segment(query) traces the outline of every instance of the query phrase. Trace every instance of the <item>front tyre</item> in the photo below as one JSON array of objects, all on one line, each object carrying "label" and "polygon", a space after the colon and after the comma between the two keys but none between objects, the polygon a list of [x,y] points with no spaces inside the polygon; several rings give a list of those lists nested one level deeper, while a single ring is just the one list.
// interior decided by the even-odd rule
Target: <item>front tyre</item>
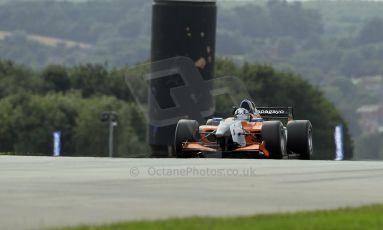
[{"label": "front tyre", "polygon": [[187,152],[183,151],[182,144],[182,143],[187,142],[197,142],[199,138],[199,125],[197,121],[193,120],[181,119],[177,124],[175,132],[175,136],[174,147],[177,159],[178,158],[184,158],[195,157],[195,153],[193,152]]},{"label": "front tyre", "polygon": [[287,124],[287,131],[288,135],[287,142],[287,147],[290,152],[296,153],[300,155],[298,159],[305,160],[309,160],[312,158],[313,150],[312,129],[312,125],[310,121],[306,120],[295,120],[297,121],[292,121]]},{"label": "front tyre", "polygon": [[286,139],[285,130],[282,123],[279,121],[266,121],[263,123],[262,130],[262,136],[264,143],[265,141],[265,146],[269,153],[271,159],[282,159],[285,154],[286,156]]}]

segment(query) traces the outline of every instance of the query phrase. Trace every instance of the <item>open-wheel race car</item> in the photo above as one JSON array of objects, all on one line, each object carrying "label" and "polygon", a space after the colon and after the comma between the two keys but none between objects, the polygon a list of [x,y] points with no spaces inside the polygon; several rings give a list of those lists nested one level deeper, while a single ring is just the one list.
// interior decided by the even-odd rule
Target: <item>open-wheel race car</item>
[{"label": "open-wheel race car", "polygon": [[184,119],[180,120],[177,125],[175,133],[174,149],[177,157],[183,158],[202,157],[246,158],[292,159],[296,159],[309,160],[313,153],[312,128],[311,122],[307,120],[293,120],[293,109],[290,107],[260,107],[256,108],[253,102],[249,100],[243,100],[238,108],[234,107],[233,117],[225,118],[215,118],[209,119],[205,125],[199,125],[197,121]]}]

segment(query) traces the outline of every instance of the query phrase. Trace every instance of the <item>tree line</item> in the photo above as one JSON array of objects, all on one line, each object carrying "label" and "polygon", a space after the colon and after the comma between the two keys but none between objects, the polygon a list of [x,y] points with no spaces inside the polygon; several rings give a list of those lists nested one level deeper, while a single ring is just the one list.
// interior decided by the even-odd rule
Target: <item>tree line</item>
[{"label": "tree line", "polygon": [[[108,132],[107,125],[100,120],[100,116],[103,111],[116,111],[118,115],[118,126],[116,130],[116,156],[123,157],[145,157],[149,155],[146,139],[147,122],[141,105],[136,104],[125,82],[126,73],[134,74],[135,68],[130,67],[110,70],[105,65],[91,64],[78,65],[71,67],[52,65],[38,71],[7,61],[2,60],[0,66],[0,152],[8,152],[17,154],[38,155],[51,155],[53,147],[52,133],[60,129],[62,133],[62,151],[64,156],[107,156],[107,138]],[[342,117],[332,104],[327,100],[319,90],[312,86],[298,75],[287,72],[280,72],[267,65],[247,64],[238,66],[228,59],[218,59],[216,67],[217,75],[224,76],[230,75],[236,76],[245,83],[251,96],[256,100],[258,106],[294,106],[297,119],[310,119],[314,125],[315,159],[333,159],[335,150],[333,135],[334,127],[338,122],[345,123]],[[353,158],[353,146],[346,127],[346,158]],[[231,111],[231,105],[225,100],[217,100],[217,114],[221,111]],[[147,86],[143,85],[142,90]]]}]

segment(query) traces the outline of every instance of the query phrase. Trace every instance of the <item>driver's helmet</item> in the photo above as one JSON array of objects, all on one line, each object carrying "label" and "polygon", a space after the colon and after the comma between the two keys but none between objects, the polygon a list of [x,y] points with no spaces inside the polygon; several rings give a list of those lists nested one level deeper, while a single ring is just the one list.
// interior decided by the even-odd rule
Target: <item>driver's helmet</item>
[{"label": "driver's helmet", "polygon": [[243,108],[238,108],[234,113],[234,119],[239,120],[250,120],[250,114],[248,110]]},{"label": "driver's helmet", "polygon": [[241,102],[239,107],[242,108],[243,108],[249,111],[249,113],[256,115],[259,115],[259,113],[255,106],[254,102],[251,101],[247,99],[246,99]]}]

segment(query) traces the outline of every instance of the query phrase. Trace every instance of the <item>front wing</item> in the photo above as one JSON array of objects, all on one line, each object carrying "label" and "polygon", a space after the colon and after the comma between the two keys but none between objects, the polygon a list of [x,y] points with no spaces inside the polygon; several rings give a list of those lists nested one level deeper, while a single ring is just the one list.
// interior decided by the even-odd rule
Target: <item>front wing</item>
[{"label": "front wing", "polygon": [[255,158],[263,157],[267,158],[269,157],[269,153],[265,146],[263,142],[259,144],[255,144],[249,145],[245,147],[239,147],[231,151],[221,151],[218,146],[219,145],[211,145],[207,146],[199,142],[186,142],[184,143],[183,144],[183,151],[188,152],[195,152],[202,155],[215,157],[221,155],[221,157],[239,158],[248,157],[257,157]]}]

